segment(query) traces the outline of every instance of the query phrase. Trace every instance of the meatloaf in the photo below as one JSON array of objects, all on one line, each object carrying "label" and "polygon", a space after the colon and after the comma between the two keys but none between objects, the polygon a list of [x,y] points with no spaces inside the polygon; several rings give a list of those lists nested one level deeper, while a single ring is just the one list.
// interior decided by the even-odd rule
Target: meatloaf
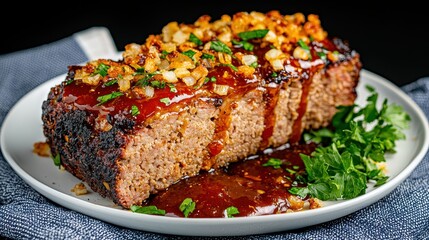
[{"label": "meatloaf", "polygon": [[192,24],[173,22],[167,24],[160,34],[148,36],[143,44],[133,43],[126,45],[120,60],[103,59],[93,60],[81,65],[69,66],[67,76],[62,83],[52,88],[42,107],[43,129],[53,157],[57,157],[65,169],[88,184],[92,190],[126,208],[144,203],[150,195],[167,188],[181,179],[194,176],[201,172],[226,166],[266,148],[279,146],[286,143],[295,144],[300,142],[303,131],[328,126],[339,105],[354,105],[361,66],[359,54],[350,48],[346,41],[328,35],[322,27],[318,16],[313,14],[306,16],[301,13],[283,15],[278,11],[264,12],[239,12],[231,16],[225,15],[214,21],[207,15],[202,16]]}]

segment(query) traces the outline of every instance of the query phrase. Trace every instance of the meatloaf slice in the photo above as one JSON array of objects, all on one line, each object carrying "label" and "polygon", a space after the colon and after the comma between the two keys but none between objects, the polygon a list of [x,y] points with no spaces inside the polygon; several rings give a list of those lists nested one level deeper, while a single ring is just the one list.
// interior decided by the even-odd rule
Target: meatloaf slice
[{"label": "meatloaf slice", "polygon": [[[83,66],[70,66],[67,78],[59,85],[53,87],[42,107],[43,111],[42,117],[45,137],[53,156],[59,156],[65,169],[84,181],[95,191],[125,208],[143,203],[150,195],[167,188],[184,177],[196,176],[199,172],[226,166],[266,148],[279,146],[288,142],[298,143],[304,130],[328,126],[338,105],[352,105],[356,97],[355,88],[358,82],[361,66],[359,55],[350,49],[344,41],[327,37],[315,15],[308,16],[308,21],[302,20],[302,13],[284,17],[275,11],[265,14],[254,12],[236,14],[211,23],[206,15],[192,25],[169,23],[159,35],[150,36],[144,45],[133,44],[127,45],[122,60],[117,61],[102,59],[90,62]],[[301,29],[294,38],[287,30],[292,25]],[[256,20],[260,22],[259,29],[253,29]],[[224,34],[229,33],[230,42]]]}]

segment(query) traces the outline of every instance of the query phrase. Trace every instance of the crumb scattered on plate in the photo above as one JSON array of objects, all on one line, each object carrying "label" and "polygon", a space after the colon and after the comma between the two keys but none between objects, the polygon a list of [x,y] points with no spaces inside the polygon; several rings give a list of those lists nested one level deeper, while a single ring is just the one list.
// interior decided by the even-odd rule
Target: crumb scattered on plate
[{"label": "crumb scattered on plate", "polygon": [[51,154],[50,148],[48,144],[45,142],[37,142],[33,144],[33,152],[38,155],[42,157],[49,157]]},{"label": "crumb scattered on plate", "polygon": [[88,191],[85,185],[82,182],[77,184],[71,189],[71,192],[74,192],[77,196],[82,195],[84,195],[88,193]]}]

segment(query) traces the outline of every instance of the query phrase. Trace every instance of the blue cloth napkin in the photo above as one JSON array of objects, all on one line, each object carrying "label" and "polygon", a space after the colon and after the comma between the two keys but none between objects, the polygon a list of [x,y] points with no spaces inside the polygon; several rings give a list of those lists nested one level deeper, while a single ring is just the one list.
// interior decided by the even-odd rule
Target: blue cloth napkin
[{"label": "blue cloth napkin", "polygon": [[[341,218],[321,224],[297,230],[252,236],[237,236],[232,239],[429,239],[429,156],[427,153],[422,161],[409,177],[388,195],[370,206]],[[10,167],[1,154],[0,156],[0,236],[12,239],[184,239],[189,237],[165,235],[135,230],[117,226],[98,220],[60,206],[39,194],[24,182]],[[0,56],[0,123],[2,123],[9,110],[22,96],[41,83],[65,72],[68,65],[78,64],[88,60],[84,44],[79,44],[80,39],[73,35],[62,40],[38,47]],[[423,78],[401,88],[423,109],[427,117],[429,114],[429,78]]]}]

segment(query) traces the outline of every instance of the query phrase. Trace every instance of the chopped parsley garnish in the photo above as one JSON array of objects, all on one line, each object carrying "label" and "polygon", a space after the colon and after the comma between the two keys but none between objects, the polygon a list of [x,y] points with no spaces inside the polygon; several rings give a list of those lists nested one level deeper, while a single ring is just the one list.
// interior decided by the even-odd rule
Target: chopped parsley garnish
[{"label": "chopped parsley garnish", "polygon": [[326,134],[331,130],[323,129],[323,133],[319,135],[315,132],[313,141],[324,139],[327,143],[317,148],[310,156],[302,154],[300,155],[305,165],[307,176],[307,187],[294,187],[290,189],[291,193],[301,196],[311,195],[322,200],[350,199],[365,194],[368,181],[375,182],[375,187],[384,184],[388,178],[376,163],[385,162],[385,152],[395,152],[396,140],[406,139],[403,130],[409,127],[410,117],[401,107],[395,104],[388,104],[387,98],[383,102],[379,111],[377,107],[378,95],[373,87],[367,86],[370,95],[365,106],[361,107],[357,105],[338,107],[338,111],[334,116],[332,122],[334,130],[331,134]]},{"label": "chopped parsley garnish", "polygon": [[220,64],[220,66],[226,66],[231,68],[232,70],[237,71],[238,71],[237,67],[233,66],[235,65],[229,64]]},{"label": "chopped parsley garnish", "polygon": [[291,174],[293,174],[298,173],[296,171],[289,168],[285,168],[287,169],[285,170]]},{"label": "chopped parsley garnish", "polygon": [[174,84],[172,83],[167,83],[167,85],[170,89],[170,92],[176,93],[177,91],[177,90]]},{"label": "chopped parsley garnish", "polygon": [[226,207],[225,211],[228,218],[233,218],[234,216],[232,215],[239,214],[239,212],[237,208],[233,206],[231,206],[227,208]]},{"label": "chopped parsley garnish", "polygon": [[136,70],[134,74],[135,75],[146,74],[146,72],[144,68],[140,68],[136,69]]},{"label": "chopped parsley garnish", "polygon": [[152,80],[154,81],[149,81],[149,85],[150,85],[155,88],[161,89],[165,88],[166,82],[157,80]]},{"label": "chopped parsley garnish", "polygon": [[205,53],[203,53],[201,57],[203,59],[208,59],[215,60],[215,57],[213,55]]},{"label": "chopped parsley garnish", "polygon": [[206,77],[204,81],[204,84],[208,83],[209,81],[212,82],[216,82],[216,77],[212,76],[213,77],[208,78],[210,77]]},{"label": "chopped parsley garnish", "polygon": [[271,77],[277,77],[279,75],[275,72],[272,72]]},{"label": "chopped parsley garnish", "polygon": [[117,83],[119,81],[116,79],[112,79],[114,80],[111,80],[103,84],[105,86],[111,86]]},{"label": "chopped parsley garnish", "polygon": [[61,164],[61,159],[59,154],[57,154],[54,158],[53,156],[53,161],[55,165],[56,166],[60,166]]},{"label": "chopped parsley garnish", "polygon": [[[141,72],[137,73],[137,70],[135,74],[141,75],[145,75],[141,79],[137,81],[135,85],[140,86],[146,86],[151,85],[152,87],[163,88],[165,87],[165,82],[163,86],[159,85],[159,81],[149,81],[152,77],[161,73],[158,71],[156,71],[152,73],[148,73],[143,70],[143,72]],[[151,83],[154,82],[156,83]]]},{"label": "chopped parsley garnish", "polygon": [[161,98],[160,101],[161,102],[165,104],[165,105],[169,105],[170,104],[170,100],[167,96],[166,98]]},{"label": "chopped parsley garnish", "polygon": [[298,45],[303,49],[307,51],[310,51],[310,49],[308,45],[301,39],[299,40],[298,41]]},{"label": "chopped parsley garnish", "polygon": [[262,38],[270,31],[267,29],[263,29],[259,30],[255,30],[243,32],[239,33],[238,35],[242,40],[246,41],[252,39],[258,38]]},{"label": "chopped parsley garnish", "polygon": [[309,60],[313,59],[312,58],[312,56],[310,52],[310,48],[301,38],[299,41],[298,39],[298,44],[301,48],[307,52],[309,56]]},{"label": "chopped parsley garnish", "polygon": [[195,210],[196,204],[191,198],[185,198],[182,203],[181,203],[179,207],[180,211],[184,214],[185,218],[187,218],[191,212],[192,213]]},{"label": "chopped parsley garnish", "polygon": [[271,166],[276,169],[280,168],[282,164],[282,160],[281,160],[277,158],[271,158],[265,163],[261,165],[265,167],[267,166]]},{"label": "chopped parsley garnish", "polygon": [[258,62],[256,61],[249,65],[250,67],[257,68],[258,66]]},{"label": "chopped parsley garnish", "polygon": [[159,209],[155,206],[140,206],[132,205],[130,208],[131,211],[135,213],[147,214],[154,215],[165,215],[165,210]]},{"label": "chopped parsley garnish", "polygon": [[71,84],[74,80],[73,78],[68,80],[65,82],[65,85],[67,85]]},{"label": "chopped parsley garnish", "polygon": [[317,52],[317,54],[322,60],[326,60],[326,54],[323,52]]},{"label": "chopped parsley garnish", "polygon": [[122,96],[124,94],[121,92],[112,92],[112,93],[104,95],[98,97],[97,100],[99,103],[96,105],[100,105],[105,103],[109,101],[118,97]]},{"label": "chopped parsley garnish", "polygon": [[192,59],[193,59],[193,57],[196,53],[196,52],[192,50],[188,50],[184,52],[181,53],[187,56]]},{"label": "chopped parsley garnish", "polygon": [[194,43],[198,46],[202,45],[203,43],[197,36],[192,33],[190,33],[189,41],[190,41]]},{"label": "chopped parsley garnish", "polygon": [[103,77],[105,77],[107,75],[108,71],[108,69],[111,67],[102,63],[100,63],[94,73],[93,73],[94,75],[99,74]]},{"label": "chopped parsley garnish", "polygon": [[136,116],[140,114],[139,108],[135,105],[132,105],[131,110],[131,112],[132,116]]},{"label": "chopped parsley garnish", "polygon": [[233,44],[234,44],[238,47],[242,47],[246,50],[249,51],[253,51],[254,47],[254,45],[248,42],[243,40],[244,41],[240,41],[232,40]]},{"label": "chopped parsley garnish", "polygon": [[214,41],[211,41],[210,48],[210,49],[214,50],[218,52],[224,52],[222,53],[232,54],[232,52],[230,48],[224,43],[218,40]]},{"label": "chopped parsley garnish", "polygon": [[170,53],[165,50],[162,50],[160,58],[163,59],[167,58],[165,57]]}]

